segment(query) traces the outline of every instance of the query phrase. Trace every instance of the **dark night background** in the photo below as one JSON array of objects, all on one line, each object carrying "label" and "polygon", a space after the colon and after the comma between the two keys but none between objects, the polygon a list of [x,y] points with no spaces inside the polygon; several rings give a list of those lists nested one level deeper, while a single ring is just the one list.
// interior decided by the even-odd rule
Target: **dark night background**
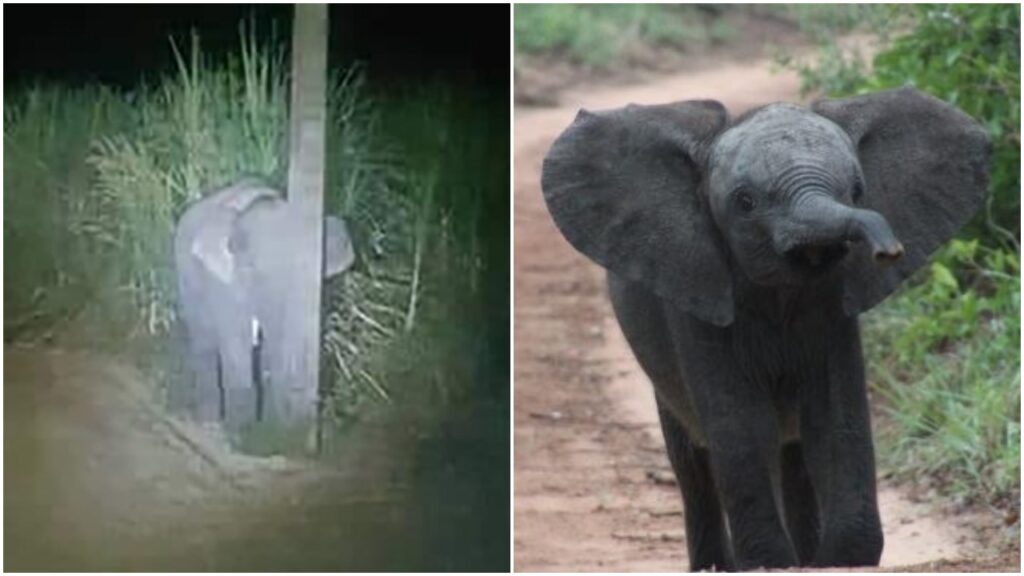
[{"label": "dark night background", "polygon": [[[79,83],[94,81],[130,88],[142,78],[173,70],[173,58],[168,37],[173,36],[180,47],[188,47],[189,30],[195,29],[200,36],[204,53],[216,55],[238,48],[238,24],[242,19],[254,18],[261,34],[269,34],[276,27],[277,38],[290,42],[291,5],[72,5],[10,5],[6,6],[4,81],[17,84],[39,80]],[[510,7],[506,5],[330,5],[330,66],[344,66],[356,61],[367,63],[368,80],[376,86],[437,77],[508,95],[509,69],[509,29]]]}]

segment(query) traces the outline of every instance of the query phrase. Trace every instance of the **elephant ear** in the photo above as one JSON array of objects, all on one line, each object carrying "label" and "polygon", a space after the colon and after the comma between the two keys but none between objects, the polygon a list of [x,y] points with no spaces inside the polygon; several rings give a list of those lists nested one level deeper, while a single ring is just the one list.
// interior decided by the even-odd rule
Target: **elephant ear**
[{"label": "elephant ear", "polygon": [[208,227],[204,232],[196,237],[191,246],[191,253],[197,260],[201,262],[211,274],[224,284],[230,284],[234,281],[236,272],[236,263],[235,258],[229,247],[229,231],[222,234],[217,234]]},{"label": "elephant ear", "polygon": [[869,95],[816,103],[813,110],[844,128],[856,148],[865,180],[859,206],[882,213],[905,248],[904,257],[889,268],[879,268],[865,247],[860,246],[848,257],[845,280],[844,309],[850,316],[868,310],[894,291],[901,282],[926,262],[930,254],[953,236],[979,209],[987,193],[991,145],[985,130],[971,118],[951,105],[911,88],[903,88]]},{"label": "elephant ear", "polygon": [[225,284],[235,283],[238,269],[236,229],[239,221],[255,206],[262,203],[279,201],[280,195],[274,190],[255,179],[246,178],[210,194],[197,202],[189,211],[198,210],[203,216],[200,226],[196,226],[190,250],[194,257],[200,261],[212,275]]},{"label": "elephant ear", "polygon": [[709,144],[728,122],[725,108],[716,101],[689,101],[664,105],[636,106],[596,113],[581,111],[568,129],[556,140],[543,163],[542,186],[547,206],[561,232],[576,249],[620,277],[640,283],[680,309],[714,325],[729,325],[733,319],[732,284],[724,249],[701,189]]},{"label": "elephant ear", "polygon": [[325,220],[324,231],[325,240],[324,257],[324,277],[329,278],[345,271],[351,267],[355,260],[355,253],[347,226],[343,220],[329,215]]}]

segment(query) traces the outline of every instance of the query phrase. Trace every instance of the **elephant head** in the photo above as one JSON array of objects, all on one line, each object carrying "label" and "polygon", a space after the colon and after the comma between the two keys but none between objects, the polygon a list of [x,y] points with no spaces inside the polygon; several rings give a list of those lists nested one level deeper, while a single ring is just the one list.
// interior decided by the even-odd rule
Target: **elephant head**
[{"label": "elephant head", "polygon": [[[254,179],[247,178],[209,195],[189,207],[180,220],[176,232],[177,251],[182,255],[188,255],[223,283],[232,284],[238,282],[238,273],[244,265],[269,271],[291,261],[294,255],[290,231],[300,224],[295,221],[287,203],[279,193]],[[347,270],[354,264],[355,254],[347,226],[339,217],[327,216],[324,221],[324,278],[330,278]]]},{"label": "elephant head", "polygon": [[[291,277],[288,268],[294,260],[293,229],[302,224],[295,219],[286,202],[275,195],[263,195],[247,205],[229,218],[225,218],[220,227],[209,227],[199,236],[194,253],[209,271],[226,283],[238,282],[240,272],[254,272],[266,276],[276,276],[283,279]],[[324,221],[323,278],[330,278],[348,270],[355,262],[355,253],[347,226],[342,219],[328,215]]]},{"label": "elephant head", "polygon": [[738,273],[754,284],[766,286],[801,285],[827,275],[841,276],[844,313],[855,316],[880,302],[977,211],[987,190],[990,143],[982,127],[952,106],[911,88],[816,103],[810,109],[783,103],[756,109],[730,122],[722,104],[712,101],[691,101],[652,106],[634,106],[598,113],[583,111],[553,145],[544,163],[542,182],[545,199],[558,227],[575,248],[622,278],[639,282],[679,308],[715,325],[729,325],[734,319],[734,287]]}]

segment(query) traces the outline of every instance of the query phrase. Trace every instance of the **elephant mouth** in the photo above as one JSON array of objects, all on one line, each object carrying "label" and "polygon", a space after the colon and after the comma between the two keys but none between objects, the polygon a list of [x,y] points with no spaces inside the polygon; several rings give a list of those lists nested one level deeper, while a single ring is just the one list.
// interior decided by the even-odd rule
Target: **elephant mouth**
[{"label": "elephant mouth", "polygon": [[848,243],[844,241],[830,244],[799,244],[785,251],[783,255],[789,264],[798,269],[813,273],[819,273],[824,272],[832,268],[845,257],[849,250]]}]

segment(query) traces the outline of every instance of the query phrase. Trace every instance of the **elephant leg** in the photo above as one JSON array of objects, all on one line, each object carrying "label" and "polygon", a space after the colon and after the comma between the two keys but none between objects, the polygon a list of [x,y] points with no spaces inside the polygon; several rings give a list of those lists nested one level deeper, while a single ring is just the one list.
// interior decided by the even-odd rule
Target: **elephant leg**
[{"label": "elephant leg", "polygon": [[728,551],[729,538],[725,528],[723,513],[712,478],[707,452],[692,445],[686,431],[669,411],[658,401],[658,412],[670,462],[678,480],[684,503],[685,524],[689,558],[691,571],[715,570],[728,571],[733,570],[733,563]]},{"label": "elephant leg", "polygon": [[199,318],[195,312],[187,309],[184,315],[185,319],[188,356],[188,373],[191,379],[186,384],[184,404],[197,420],[202,423],[217,422],[222,419],[222,395],[221,391],[217,334]]},{"label": "elephant leg", "polygon": [[678,359],[687,400],[693,408],[703,434],[712,476],[728,526],[735,569],[777,568],[797,566],[797,556],[786,532],[782,512],[781,475],[779,453],[781,447],[780,430],[775,402],[765,382],[750,378],[758,373],[757,367],[735,361],[734,333],[705,324],[684,320],[667,325],[672,336],[674,357]]},{"label": "elephant leg", "polygon": [[267,388],[267,381],[265,375],[265,351],[263,330],[261,326],[255,324],[253,333],[252,354],[252,360],[254,383],[256,398],[256,419],[261,421],[264,417]]},{"label": "elephant leg", "polygon": [[203,423],[220,422],[223,418],[223,392],[220,380],[219,356],[216,349],[194,351],[192,355],[192,370],[194,378],[194,408],[197,419]]},{"label": "elephant leg", "polygon": [[884,542],[877,502],[874,455],[859,330],[855,319],[836,327],[835,341],[844,344],[829,350],[826,371],[819,386],[804,386],[801,410],[801,437],[807,469],[816,494],[821,515],[821,537],[814,563],[819,566],[878,566]]},{"label": "elephant leg", "polygon": [[262,340],[260,348],[260,362],[264,377],[262,381],[262,417],[268,421],[274,421],[278,419],[282,411],[284,399],[283,394],[285,389],[284,374],[283,340],[280,309],[270,303],[264,307],[261,326]]},{"label": "elephant leg", "polygon": [[790,536],[795,548],[801,565],[808,565],[814,560],[820,534],[817,504],[813,486],[804,463],[803,448],[799,442],[783,444],[781,457],[782,465],[782,479],[785,515]]},{"label": "elephant leg", "polygon": [[203,271],[186,258],[179,265],[179,290],[186,343],[188,371],[191,381],[184,384],[183,404],[200,423],[219,422],[222,418],[222,395],[219,376],[219,332],[207,305],[210,299],[217,294],[207,292],[213,286],[203,282],[205,278]]},{"label": "elephant leg", "polygon": [[220,355],[221,365],[221,378],[224,400],[224,421],[229,429],[238,430],[256,419],[256,395],[253,374],[252,328],[248,321],[232,327],[224,340]]},{"label": "elephant leg", "polygon": [[706,429],[712,472],[728,522],[736,568],[742,570],[789,567],[797,565],[796,553],[786,534],[780,509],[780,483],[778,430],[770,406],[754,405],[735,406],[725,414],[720,414]]}]

